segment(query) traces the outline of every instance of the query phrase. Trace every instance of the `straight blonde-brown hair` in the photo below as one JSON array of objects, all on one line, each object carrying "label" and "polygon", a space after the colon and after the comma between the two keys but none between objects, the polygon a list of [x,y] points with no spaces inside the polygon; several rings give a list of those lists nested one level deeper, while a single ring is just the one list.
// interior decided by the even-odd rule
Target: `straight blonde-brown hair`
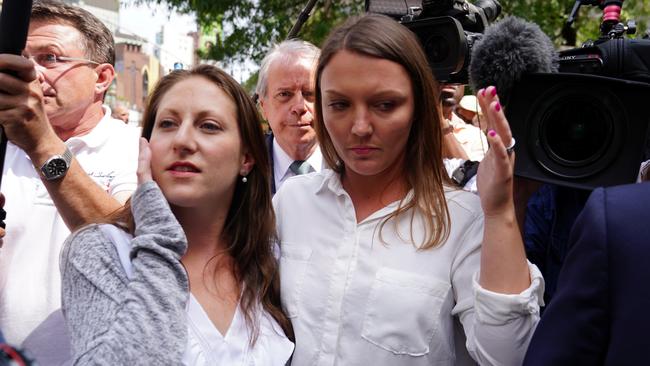
[{"label": "straight blonde-brown hair", "polygon": [[404,68],[409,76],[413,87],[414,109],[413,121],[406,145],[404,171],[408,188],[413,190],[412,199],[400,202],[398,209],[383,221],[380,228],[382,230],[387,222],[411,210],[411,238],[415,212],[419,211],[424,215],[426,224],[425,243],[414,243],[419,249],[429,249],[443,244],[449,234],[450,219],[444,191],[446,186],[453,186],[442,163],[442,133],[440,127],[441,114],[438,99],[438,86],[429,67],[424,53],[414,34],[406,28],[392,19],[378,14],[366,14],[359,17],[352,18],[331,32],[322,47],[316,73],[315,128],[323,155],[328,165],[340,174],[344,174],[345,166],[336,151],[323,120],[323,112],[321,86],[321,75],[334,55],[343,50],[361,55],[393,61]]},{"label": "straight blonde-brown hair", "polygon": [[[271,200],[272,194],[270,189],[271,169],[257,108],[245,91],[232,77],[216,66],[202,65],[189,70],[176,70],[161,79],[150,96],[143,114],[143,122],[142,136],[148,140],[151,136],[160,102],[165,94],[176,84],[191,77],[202,77],[212,82],[225,92],[233,101],[237,107],[237,119],[243,148],[253,157],[255,164],[247,176],[247,183],[237,180],[233,198],[225,223],[222,236],[229,244],[226,251],[232,257],[235,264],[235,277],[242,288],[240,303],[247,324],[252,331],[251,345],[255,342],[259,333],[259,325],[254,315],[259,313],[258,303],[272,316],[282,328],[289,339],[293,340],[293,330],[290,322],[281,309],[278,264],[273,253],[273,246],[277,240],[275,218]],[[109,217],[108,222],[124,228],[130,233],[134,234],[135,228],[129,200],[123,208]]]}]

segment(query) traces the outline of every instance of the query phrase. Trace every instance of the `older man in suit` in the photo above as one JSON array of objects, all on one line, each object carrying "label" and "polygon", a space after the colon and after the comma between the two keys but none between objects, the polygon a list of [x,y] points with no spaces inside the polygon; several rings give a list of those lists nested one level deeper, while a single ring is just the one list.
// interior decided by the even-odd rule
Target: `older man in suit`
[{"label": "older man in suit", "polygon": [[322,156],[316,140],[316,134],[313,128],[314,112],[314,74],[320,50],[311,43],[296,39],[290,39],[282,42],[274,47],[264,58],[261,65],[256,91],[263,116],[268,122],[272,132],[267,137],[267,141],[273,173],[271,184],[274,193],[287,178],[296,175],[320,170],[322,165]]},{"label": "older man in suit", "polygon": [[650,210],[650,182],[595,190],[578,218],[571,234],[570,241],[573,245],[562,268],[555,297],[546,310],[531,341],[524,365],[650,365],[650,353],[647,333],[650,326],[650,229],[648,217]]}]

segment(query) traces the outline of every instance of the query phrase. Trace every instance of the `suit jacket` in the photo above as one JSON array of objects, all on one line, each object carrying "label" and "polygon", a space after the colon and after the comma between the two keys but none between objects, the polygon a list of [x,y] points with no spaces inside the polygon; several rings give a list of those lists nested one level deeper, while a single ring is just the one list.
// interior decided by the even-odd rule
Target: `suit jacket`
[{"label": "suit jacket", "polygon": [[274,195],[276,191],[275,182],[274,170],[273,149],[273,142],[274,136],[272,132],[269,132],[269,133],[265,135],[265,141],[269,158],[270,167],[271,171],[270,177],[271,191],[273,195]]},{"label": "suit jacket", "polygon": [[524,365],[650,365],[650,342],[647,335],[650,330],[650,182],[595,190],[577,220],[569,238],[572,246],[560,273],[557,290],[554,298],[545,311],[529,346]]}]

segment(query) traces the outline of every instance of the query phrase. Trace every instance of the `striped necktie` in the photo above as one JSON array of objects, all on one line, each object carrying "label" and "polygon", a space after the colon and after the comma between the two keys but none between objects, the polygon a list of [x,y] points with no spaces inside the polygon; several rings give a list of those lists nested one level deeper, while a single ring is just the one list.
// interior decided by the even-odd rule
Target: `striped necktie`
[{"label": "striped necktie", "polygon": [[290,165],[289,169],[296,175],[300,175],[304,174],[309,173],[311,166],[307,161],[300,160],[296,160]]}]

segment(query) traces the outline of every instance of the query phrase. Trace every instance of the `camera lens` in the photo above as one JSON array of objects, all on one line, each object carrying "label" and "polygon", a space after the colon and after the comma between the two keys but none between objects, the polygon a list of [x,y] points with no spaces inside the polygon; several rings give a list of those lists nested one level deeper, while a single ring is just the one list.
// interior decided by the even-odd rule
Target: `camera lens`
[{"label": "camera lens", "polygon": [[584,99],[565,98],[554,103],[545,115],[540,126],[540,137],[543,145],[547,149],[550,156],[558,163],[569,166],[576,166],[588,164],[601,158],[611,143],[612,137],[613,121],[608,117],[608,113],[599,105]]},{"label": "camera lens", "polygon": [[439,63],[443,62],[449,57],[450,47],[449,42],[443,37],[438,35],[434,35],[428,38],[424,46],[425,52],[430,62]]},{"label": "camera lens", "polygon": [[491,0],[480,0],[475,3],[476,7],[483,9],[487,19],[489,22],[493,22],[498,16],[501,12],[502,9],[499,1]]},{"label": "camera lens", "polygon": [[449,81],[451,74],[459,72],[463,67],[467,51],[467,41],[461,25],[457,20],[451,17],[446,16],[412,21],[404,24],[416,34],[420,42],[427,57],[430,66],[436,79],[441,82]]}]

